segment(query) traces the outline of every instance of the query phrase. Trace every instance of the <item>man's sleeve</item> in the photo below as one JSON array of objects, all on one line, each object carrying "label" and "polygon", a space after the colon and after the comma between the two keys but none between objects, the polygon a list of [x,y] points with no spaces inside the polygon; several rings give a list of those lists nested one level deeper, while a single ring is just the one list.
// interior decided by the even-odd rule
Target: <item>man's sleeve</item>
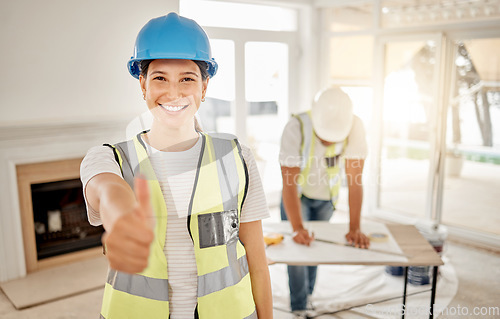
[{"label": "man's sleeve", "polygon": [[300,167],[302,162],[302,158],[300,152],[301,138],[301,132],[300,123],[298,119],[293,116],[286,125],[283,131],[281,139],[281,143],[279,157],[279,161],[281,166],[290,167]]},{"label": "man's sleeve", "polygon": [[365,159],[368,154],[368,148],[365,129],[363,123],[360,118],[354,115],[353,124],[350,132],[348,138],[348,143],[344,155],[345,158],[350,159]]}]

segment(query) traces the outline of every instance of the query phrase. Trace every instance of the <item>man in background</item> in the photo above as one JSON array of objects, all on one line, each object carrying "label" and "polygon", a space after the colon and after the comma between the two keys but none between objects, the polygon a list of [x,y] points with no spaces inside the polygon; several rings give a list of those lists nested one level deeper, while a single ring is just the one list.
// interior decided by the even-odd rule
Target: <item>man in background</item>
[{"label": "man in background", "polygon": [[[337,87],[331,87],[318,93],[314,100],[311,110],[292,116],[283,131],[279,158],[282,172],[283,186],[281,209],[281,220],[289,220],[293,229],[293,240],[297,243],[309,246],[315,236],[307,230],[304,221],[321,220],[328,221],[332,216],[338,199],[341,182],[341,169],[344,168],[349,194],[349,231],[345,236],[348,243],[359,248],[369,248],[369,239],[361,232],[360,224],[363,193],[362,176],[364,161],[367,155],[367,145],[363,123],[353,112],[352,102],[348,95]],[[309,298],[313,291],[316,278],[317,266],[288,266],[291,310],[299,317],[305,315]]]}]

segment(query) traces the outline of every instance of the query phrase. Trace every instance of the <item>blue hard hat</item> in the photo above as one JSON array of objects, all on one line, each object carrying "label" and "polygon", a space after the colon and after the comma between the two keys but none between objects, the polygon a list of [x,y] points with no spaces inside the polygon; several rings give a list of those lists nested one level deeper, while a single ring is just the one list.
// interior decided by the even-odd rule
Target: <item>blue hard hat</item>
[{"label": "blue hard hat", "polygon": [[176,13],[172,12],[167,15],[152,19],[141,29],[137,37],[134,49],[134,54],[128,62],[128,68],[131,75],[138,79],[140,74],[140,61],[154,59],[183,59],[205,61],[208,66],[208,73],[211,78],[216,74],[218,66],[211,54],[211,49],[208,37],[200,25],[193,20],[180,16]]}]

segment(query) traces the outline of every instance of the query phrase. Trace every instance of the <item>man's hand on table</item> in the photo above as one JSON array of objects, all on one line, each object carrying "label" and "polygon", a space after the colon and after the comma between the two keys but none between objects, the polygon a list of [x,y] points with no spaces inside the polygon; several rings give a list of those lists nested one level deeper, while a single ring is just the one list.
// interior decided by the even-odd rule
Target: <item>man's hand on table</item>
[{"label": "man's hand on table", "polygon": [[369,248],[370,244],[370,241],[368,237],[359,230],[350,230],[345,236],[346,239],[348,244],[352,246],[365,249]]},{"label": "man's hand on table", "polygon": [[309,246],[314,239],[314,233],[309,234],[309,231],[303,228],[293,232],[292,237],[292,238],[296,243],[304,245]]}]

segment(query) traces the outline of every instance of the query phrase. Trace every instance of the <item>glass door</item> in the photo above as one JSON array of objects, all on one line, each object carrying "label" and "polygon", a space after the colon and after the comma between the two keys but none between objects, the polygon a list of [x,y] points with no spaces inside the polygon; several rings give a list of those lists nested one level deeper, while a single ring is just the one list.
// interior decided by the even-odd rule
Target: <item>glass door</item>
[{"label": "glass door", "polygon": [[379,159],[379,171],[377,187],[378,195],[377,208],[382,211],[394,213],[405,218],[429,219],[431,215],[434,163],[437,134],[436,129],[436,120],[439,114],[438,89],[440,54],[440,45],[441,41],[439,35],[429,35],[410,38],[383,41],[384,62],[382,72],[383,79],[381,121],[381,139]]},{"label": "glass door", "polygon": [[275,204],[279,202],[282,188],[281,170],[278,162],[280,142],[283,129],[289,118],[289,47],[287,43],[277,42],[258,42],[250,41],[245,43],[245,98],[247,105],[246,125],[247,129],[247,142],[252,150],[262,178],[262,182],[270,203]]},{"label": "glass door", "polygon": [[213,57],[217,57],[217,62],[223,66],[218,69],[216,76],[210,79],[206,95],[206,101],[201,104],[198,112],[201,122],[203,130],[209,132],[223,132],[235,134],[235,115],[233,109],[235,98],[235,44],[233,40],[217,39],[210,39]]},{"label": "glass door", "polygon": [[496,37],[484,38],[473,38],[457,37],[450,42],[453,48],[450,95],[447,118],[445,165],[442,213],[441,222],[447,225],[492,235],[500,235],[500,207],[498,199],[500,195],[500,33]]},{"label": "glass door", "polygon": [[257,163],[267,197],[269,206],[278,206],[282,187],[281,174],[278,159],[280,140],[283,128],[289,117],[289,110],[296,109],[297,101],[302,91],[290,89],[298,87],[300,80],[296,73],[296,69],[300,69],[299,48],[298,9],[289,7],[237,3],[233,2],[182,0],[180,4],[180,11],[186,16],[195,19],[200,22],[211,39],[212,53],[219,65],[218,73],[209,83],[206,102],[202,103],[198,112],[204,131],[234,133],[241,143],[251,148]]}]

